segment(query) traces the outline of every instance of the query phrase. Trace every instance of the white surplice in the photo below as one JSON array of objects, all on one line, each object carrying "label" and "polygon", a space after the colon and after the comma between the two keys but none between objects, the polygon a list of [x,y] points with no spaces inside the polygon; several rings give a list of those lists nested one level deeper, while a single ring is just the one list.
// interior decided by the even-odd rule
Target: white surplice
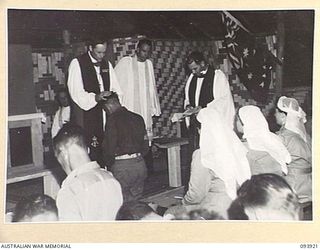
[{"label": "white surplice", "polygon": [[144,118],[145,123],[149,139],[152,138],[152,116],[159,116],[161,113],[159,100],[156,88],[153,66],[151,61],[147,59],[145,62],[139,62],[136,56],[131,57],[127,56],[121,59],[115,67],[114,71],[115,70],[119,84],[123,92],[123,96],[122,105],[126,107],[127,109],[140,115]]}]

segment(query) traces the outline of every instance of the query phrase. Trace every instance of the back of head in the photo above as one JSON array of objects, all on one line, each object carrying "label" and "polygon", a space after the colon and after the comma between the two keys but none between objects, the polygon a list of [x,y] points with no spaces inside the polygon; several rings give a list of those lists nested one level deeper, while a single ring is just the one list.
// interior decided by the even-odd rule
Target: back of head
[{"label": "back of head", "polygon": [[58,220],[58,213],[56,205],[55,200],[50,197],[46,195],[42,195],[36,194],[37,195],[32,195],[28,197],[23,198],[16,206],[13,217],[12,222],[31,222],[50,221],[54,221]]},{"label": "back of head", "polygon": [[[142,220],[148,216],[149,215],[155,213],[153,209],[145,203],[144,202],[136,201],[131,201],[123,204],[119,210],[116,217],[116,220]],[[159,218],[161,218],[160,215]]]},{"label": "back of head", "polygon": [[237,219],[237,217],[242,212],[237,213],[235,207],[239,207],[239,211],[243,210],[250,220],[294,220],[298,219],[299,208],[297,195],[293,191],[287,182],[280,176],[273,174],[261,174],[252,176],[251,179],[243,183],[238,191],[238,196],[231,206],[228,212],[230,219]]},{"label": "back of head", "polygon": [[113,111],[121,106],[119,99],[119,98],[116,92],[111,92],[111,93],[105,100],[101,100],[99,103],[105,111],[112,113],[112,111]]},{"label": "back of head", "polygon": [[180,213],[175,215],[174,220],[224,220],[224,218],[217,213],[213,212],[214,211],[209,211],[205,209],[197,209],[188,212]]},{"label": "back of head", "polygon": [[87,150],[87,146],[83,129],[80,126],[71,124],[72,123],[69,123],[65,124],[54,138],[53,141],[53,145],[54,151],[56,156],[60,153],[63,148],[67,148],[70,146],[75,144],[79,146],[85,150]]}]

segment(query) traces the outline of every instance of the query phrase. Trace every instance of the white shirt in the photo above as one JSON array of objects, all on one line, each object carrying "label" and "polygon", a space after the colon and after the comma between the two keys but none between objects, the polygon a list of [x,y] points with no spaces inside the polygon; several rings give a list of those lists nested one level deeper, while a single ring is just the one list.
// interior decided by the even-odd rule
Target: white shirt
[{"label": "white shirt", "polygon": [[[68,79],[68,83],[67,83],[70,95],[73,101],[83,110],[87,111],[95,107],[97,104],[95,97],[96,94],[92,92],[87,92],[84,88],[81,72],[80,64],[77,58],[74,58],[71,62],[68,70],[69,74]],[[112,66],[110,62],[108,62],[109,66],[110,78],[110,91],[113,91],[117,93],[121,103],[122,97],[122,92],[117,79],[116,75]],[[102,78],[100,74],[100,66],[94,66],[99,84],[100,91],[104,91],[104,87]],[[97,61],[88,53],[92,62],[96,63]],[[103,112],[103,120],[105,125],[105,112]]]},{"label": "white shirt", "polygon": [[[203,77],[201,78],[197,78],[197,83],[195,95],[195,105],[198,106],[199,106],[199,101],[201,89],[204,78]],[[208,69],[204,70],[206,71],[201,71],[201,74],[206,74]]]},{"label": "white shirt", "polygon": [[59,107],[59,108],[56,112],[53,121],[51,131],[52,138],[55,137],[64,124],[70,121],[70,106],[66,106],[68,107]]},{"label": "white shirt", "polygon": [[90,162],[72,171],[67,177],[62,184],[62,186],[57,195],[57,204],[59,216],[59,220],[66,221],[106,221],[115,220],[116,215],[123,202],[121,187],[119,183],[110,172],[100,168],[97,162]]}]

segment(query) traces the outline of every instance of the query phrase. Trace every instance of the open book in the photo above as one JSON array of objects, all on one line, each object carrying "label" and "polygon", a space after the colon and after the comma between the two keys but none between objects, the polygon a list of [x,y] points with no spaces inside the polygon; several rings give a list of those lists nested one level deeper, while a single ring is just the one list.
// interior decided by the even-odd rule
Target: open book
[{"label": "open book", "polygon": [[197,114],[201,109],[201,107],[199,106],[194,108],[189,109],[182,113],[174,113],[172,117],[171,118],[171,122],[175,122],[180,121],[180,120],[186,118],[184,117],[188,117],[194,114]]}]

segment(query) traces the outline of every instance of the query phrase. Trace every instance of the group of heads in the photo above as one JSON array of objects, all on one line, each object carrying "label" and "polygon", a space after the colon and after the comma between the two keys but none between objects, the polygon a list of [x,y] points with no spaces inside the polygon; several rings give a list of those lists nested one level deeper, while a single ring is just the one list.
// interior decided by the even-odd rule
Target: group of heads
[{"label": "group of heads", "polygon": [[[281,128],[282,127],[288,122],[288,118],[296,120],[297,122],[302,124],[306,122],[305,117],[306,115],[299,105],[298,101],[297,100],[293,98],[289,98],[285,96],[281,96],[278,100],[276,106],[274,110],[274,115],[277,126],[278,124]],[[267,127],[268,125],[265,120],[264,122],[265,119],[260,111],[254,112],[260,116],[256,117],[258,116],[251,117],[247,117],[243,114],[241,118],[241,109],[244,110],[244,108],[240,108],[237,113],[235,121],[235,127],[238,133],[243,133],[243,126],[245,121],[247,121],[251,120],[251,122],[256,121],[256,119],[262,120],[261,121],[261,122],[266,124]],[[254,107],[250,105],[245,107]],[[257,106],[256,109],[258,109]],[[293,118],[290,117],[295,117]]]},{"label": "group of heads", "polygon": [[[255,220],[297,220],[299,213],[299,205],[297,195],[287,182],[281,176],[274,174],[261,174],[257,175],[252,175],[249,180],[245,181],[237,191],[237,196],[229,210],[229,219],[233,220],[238,219],[242,220],[246,219]],[[267,151],[276,161],[280,163],[281,168],[285,174],[286,163],[290,162],[291,158],[290,154],[277,135],[269,131],[268,123],[260,109],[252,105],[242,107],[238,110],[236,118],[236,131],[243,133],[249,144],[249,149],[252,145],[254,150],[258,150]],[[303,124],[305,114],[299,106],[298,102],[294,99],[283,96],[277,102],[277,111],[275,116],[280,126],[287,126],[289,123],[293,129],[297,127],[293,122],[294,118]],[[210,110],[210,107],[206,109]]]},{"label": "group of heads", "polygon": [[[202,71],[206,70],[208,65],[203,54],[198,51],[192,51],[187,57],[186,62],[190,71],[195,75],[200,76]],[[93,38],[88,43],[88,49],[92,57],[99,62],[103,60],[106,54],[107,48],[107,43],[104,39],[98,38]],[[138,62],[144,62],[150,58],[152,50],[152,44],[151,40],[147,39],[142,39],[138,41],[136,48],[136,54]]]},{"label": "group of heads", "polygon": [[[242,184],[237,193],[237,197],[233,202],[228,210],[229,220],[299,220],[299,205],[297,197],[291,188],[283,178],[274,174],[253,175],[250,180],[248,180]],[[168,218],[161,216],[146,203],[139,201],[132,201],[123,204],[117,214],[116,220],[161,220],[165,219],[184,220],[218,220],[225,219],[217,214],[203,209],[191,211]],[[58,211],[54,199],[46,195],[40,195],[36,194],[22,199],[17,205],[12,218],[12,222],[46,222],[58,220]]]},{"label": "group of heads", "polygon": [[[89,41],[87,45],[88,45],[88,50],[89,50],[92,57],[99,62],[100,62],[105,58],[107,50],[107,43],[105,39],[99,38],[94,38]],[[149,60],[152,50],[152,43],[150,40],[146,39],[140,39],[138,43],[136,49],[136,53],[138,61],[143,62],[145,62],[148,58]]]}]

